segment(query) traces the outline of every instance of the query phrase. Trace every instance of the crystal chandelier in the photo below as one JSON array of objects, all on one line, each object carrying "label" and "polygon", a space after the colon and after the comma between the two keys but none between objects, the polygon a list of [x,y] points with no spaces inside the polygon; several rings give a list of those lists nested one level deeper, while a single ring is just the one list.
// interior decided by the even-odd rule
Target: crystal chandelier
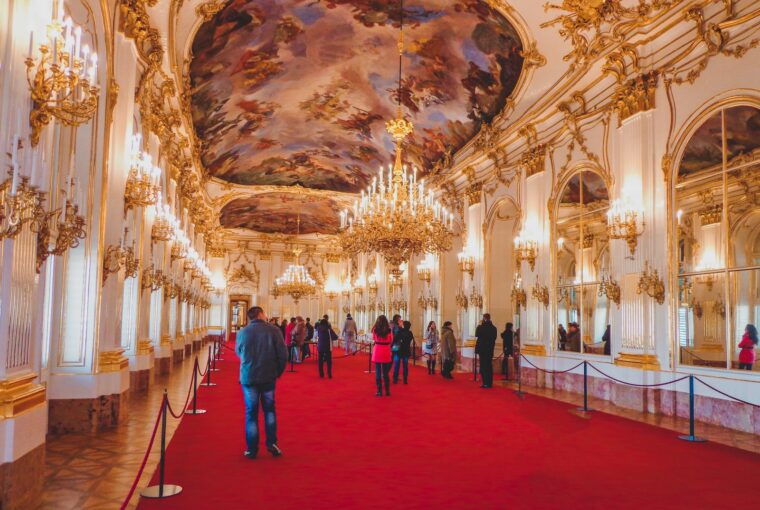
[{"label": "crystal chandelier", "polygon": [[[276,297],[283,295],[289,295],[297,305],[302,298],[314,295],[317,290],[317,283],[310,275],[307,269],[299,263],[301,249],[297,248],[293,251],[295,255],[295,263],[288,266],[283,275],[275,279],[271,294]],[[300,215],[297,220],[297,235],[300,235]]]},{"label": "crystal chandelier", "polygon": [[404,118],[401,110],[403,39],[403,1],[401,7],[399,49],[399,76],[397,97],[398,101],[397,118],[386,123],[386,128],[396,144],[395,163],[389,166],[387,173],[382,167],[369,187],[363,191],[351,210],[347,209],[341,213],[341,231],[339,239],[342,248],[347,254],[376,253],[382,255],[389,266],[391,275],[399,277],[402,272],[399,266],[415,255],[447,251],[451,246],[453,215],[434,198],[432,190],[425,190],[424,180],[417,181],[417,168],[410,172],[402,160],[402,148],[404,139],[413,132],[413,124]]}]

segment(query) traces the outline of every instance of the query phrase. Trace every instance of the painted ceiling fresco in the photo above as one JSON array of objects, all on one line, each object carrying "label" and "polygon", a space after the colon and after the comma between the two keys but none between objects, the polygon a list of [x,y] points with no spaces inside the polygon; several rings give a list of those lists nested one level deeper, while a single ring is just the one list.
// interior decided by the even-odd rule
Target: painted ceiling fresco
[{"label": "painted ceiling fresco", "polygon": [[[211,175],[229,182],[247,185],[288,185],[355,193],[367,185],[379,166],[390,163],[394,146],[383,124],[396,115],[399,3],[391,0],[232,0],[210,21],[202,25],[193,42],[193,60],[190,68],[194,125],[202,145],[202,162]],[[416,128],[414,137],[407,145],[407,155],[423,172],[445,155],[457,151],[502,109],[517,83],[522,66],[521,42],[513,26],[485,2],[477,0],[406,0],[403,13],[405,29],[404,81],[400,98]]]},{"label": "painted ceiling fresco", "polygon": [[[679,178],[683,179],[706,169],[720,169],[722,165],[722,145],[721,111],[718,111],[707,119],[697,130],[689,141],[684,151],[679,168]],[[729,165],[739,157],[756,151],[760,146],[760,110],[750,106],[737,106],[722,110],[725,117],[727,160]]]},{"label": "painted ceiling fresco", "polygon": [[292,235],[297,233],[297,221],[300,216],[300,234],[336,234],[339,227],[339,213],[341,206],[330,198],[283,192],[268,192],[230,201],[221,211],[220,224],[225,228],[245,228],[264,233],[280,233]]},{"label": "painted ceiling fresco", "polygon": [[574,175],[567,183],[561,197],[561,204],[566,205],[579,204],[581,201],[581,193],[582,191],[583,204],[587,205],[609,201],[609,196],[606,186],[602,177],[593,172],[585,171]]}]

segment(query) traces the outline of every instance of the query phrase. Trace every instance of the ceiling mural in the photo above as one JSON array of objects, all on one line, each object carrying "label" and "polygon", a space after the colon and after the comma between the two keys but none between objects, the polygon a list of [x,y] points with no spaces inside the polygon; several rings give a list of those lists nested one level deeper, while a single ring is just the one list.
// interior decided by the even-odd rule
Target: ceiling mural
[{"label": "ceiling mural", "polygon": [[339,203],[329,198],[288,192],[269,192],[233,200],[222,208],[220,218],[221,226],[225,228],[245,228],[264,233],[280,233],[292,235],[298,233],[297,222],[300,217],[300,234],[336,234],[339,227],[339,212],[341,208]]},{"label": "ceiling mural", "polygon": [[[190,67],[194,126],[202,145],[202,161],[209,174],[232,183],[247,185],[297,185],[325,190],[356,192],[366,187],[380,165],[390,164],[394,145],[383,124],[395,115],[399,6],[395,0],[232,0],[211,20],[202,25],[193,42],[193,59]],[[406,0],[403,13],[405,30],[404,80],[400,98],[416,129],[407,146],[407,155],[423,172],[444,156],[461,148],[504,107],[517,82],[522,68],[521,41],[510,22],[485,2],[477,0]]]},{"label": "ceiling mural", "polygon": [[[721,169],[723,153],[722,128],[721,110],[709,117],[697,130],[687,144],[679,166],[679,178],[682,179],[698,172],[710,169]],[[760,110],[751,106],[735,106],[723,110],[725,121],[727,160],[728,164],[740,157],[755,152],[760,146]]]}]

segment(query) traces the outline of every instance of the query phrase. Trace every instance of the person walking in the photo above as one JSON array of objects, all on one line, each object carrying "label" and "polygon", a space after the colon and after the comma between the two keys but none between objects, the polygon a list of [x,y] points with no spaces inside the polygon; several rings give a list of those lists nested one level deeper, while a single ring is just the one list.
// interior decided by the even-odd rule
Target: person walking
[{"label": "person walking", "polygon": [[509,358],[513,355],[514,349],[513,344],[514,340],[513,323],[509,322],[505,324],[505,330],[500,334],[503,342],[503,359],[502,363],[504,378],[509,379]]},{"label": "person walking", "polygon": [[346,317],[341,334],[344,340],[346,354],[350,354],[355,355],[357,351],[356,343],[357,331],[356,323],[353,319],[351,314],[349,313]]},{"label": "person walking", "polygon": [[738,346],[741,350],[739,356],[739,369],[749,370],[751,371],[756,358],[754,350],[758,343],[758,332],[756,328],[753,324],[747,324],[741,341]]},{"label": "person walking", "polygon": [[314,341],[314,327],[311,323],[309,318],[307,316],[305,324],[306,330],[306,335],[304,345],[302,349],[303,359],[311,357],[310,343]]},{"label": "person walking", "polygon": [[436,365],[436,359],[438,348],[439,336],[435,321],[430,321],[425,332],[423,348],[423,354],[427,356],[427,366],[429,375],[435,375]]},{"label": "person walking", "polygon": [[289,356],[288,361],[298,362],[298,357],[295,345],[293,339],[292,332],[295,326],[296,318],[292,317],[289,322],[286,323],[284,331],[284,337],[286,344],[288,347]]},{"label": "person walking", "polygon": [[268,323],[264,311],[261,307],[255,306],[246,311],[250,323],[237,333],[235,350],[240,360],[240,382],[243,392],[246,411],[246,421],[245,432],[247,448],[243,455],[250,459],[256,458],[259,442],[258,415],[260,402],[263,410],[267,450],[275,457],[282,456],[282,450],[278,447],[275,405],[275,395],[276,381],[285,370],[287,358],[287,350],[280,329],[276,326]]},{"label": "person walking", "polygon": [[453,379],[452,372],[455,366],[457,354],[456,343],[456,339],[452,327],[452,323],[449,321],[445,321],[441,331],[441,351],[442,367],[441,374],[444,378]]},{"label": "person walking", "polygon": [[483,315],[483,321],[476,329],[475,335],[477,339],[476,342],[475,353],[479,356],[480,370],[482,382],[481,388],[491,388],[493,381],[493,367],[492,360],[495,348],[495,343],[498,332],[496,327],[492,324],[490,314],[487,313]]},{"label": "person walking", "polygon": [[390,396],[390,383],[391,353],[391,345],[393,341],[393,336],[389,322],[385,315],[381,315],[377,318],[372,330],[373,341],[372,360],[375,363],[376,373],[377,398],[382,396],[383,381],[385,384],[385,390],[386,396]]},{"label": "person walking", "polygon": [[327,368],[327,374],[329,379],[332,379],[332,346],[330,326],[328,322],[322,320],[317,323],[315,330],[317,338],[318,362],[319,377],[324,379],[324,365],[326,362]]},{"label": "person walking", "polygon": [[402,328],[394,338],[394,342],[397,341],[398,349],[394,352],[393,363],[393,383],[397,385],[399,377],[399,370],[403,364],[403,384],[408,384],[408,379],[409,367],[408,369],[409,358],[412,353],[412,343],[414,340],[414,336],[411,330],[411,323],[408,321],[402,321]]}]

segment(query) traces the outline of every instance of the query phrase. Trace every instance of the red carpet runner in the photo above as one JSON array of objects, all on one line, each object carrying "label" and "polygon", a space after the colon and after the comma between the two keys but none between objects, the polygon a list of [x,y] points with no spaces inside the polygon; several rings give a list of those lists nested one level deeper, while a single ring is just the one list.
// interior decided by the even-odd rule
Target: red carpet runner
[{"label": "red carpet runner", "polygon": [[225,360],[215,378],[217,388],[199,388],[199,407],[209,410],[205,415],[185,416],[167,451],[167,482],[184,486],[183,494],[163,500],[141,500],[141,509],[414,509],[731,509],[752,507],[751,490],[760,475],[760,456],[712,443],[692,444],[677,440],[672,432],[600,413],[587,420],[569,413],[570,405],[529,395],[523,402],[507,389],[482,390],[464,373],[451,382],[427,375],[424,367],[411,370],[409,386],[394,385],[391,398],[375,398],[374,376],[363,373],[367,365],[365,356],[335,360],[333,380],[320,380],[313,359],[297,367],[298,373],[286,373],[277,386],[278,435],[285,456],[275,460],[261,447],[258,460],[244,459],[243,400],[237,381],[238,364],[233,352],[225,350]]}]

